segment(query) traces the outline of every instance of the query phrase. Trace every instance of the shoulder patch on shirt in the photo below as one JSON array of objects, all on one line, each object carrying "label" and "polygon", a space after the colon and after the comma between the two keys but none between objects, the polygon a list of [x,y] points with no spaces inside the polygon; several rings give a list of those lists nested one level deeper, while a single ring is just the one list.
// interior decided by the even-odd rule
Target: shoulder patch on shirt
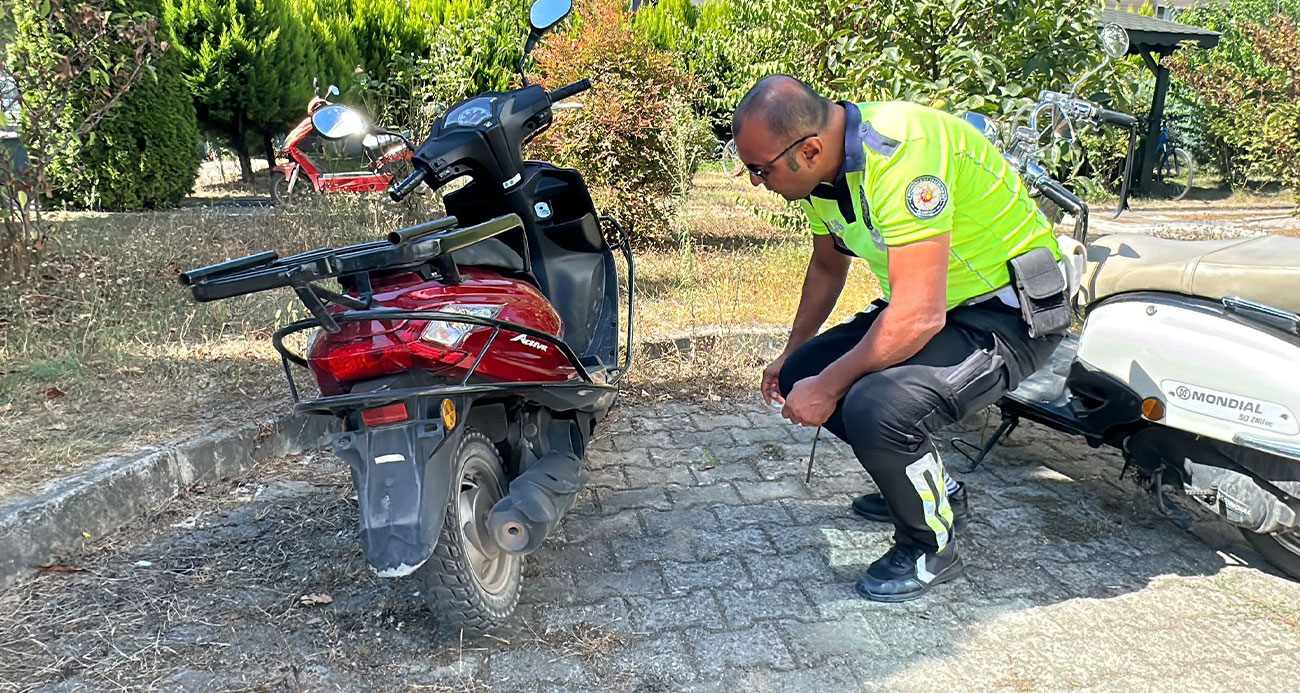
[{"label": "shoulder patch on shirt", "polygon": [[939,215],[944,209],[948,201],[948,191],[944,183],[937,177],[930,175],[924,175],[913,180],[906,189],[906,204],[909,211],[913,216],[919,219],[928,219]]}]

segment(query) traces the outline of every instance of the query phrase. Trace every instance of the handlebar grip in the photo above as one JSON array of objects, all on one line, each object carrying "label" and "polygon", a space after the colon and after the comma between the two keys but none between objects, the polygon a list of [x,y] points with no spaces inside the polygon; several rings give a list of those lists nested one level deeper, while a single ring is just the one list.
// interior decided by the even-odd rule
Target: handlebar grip
[{"label": "handlebar grip", "polygon": [[389,191],[389,197],[394,201],[400,201],[408,196],[423,183],[427,173],[425,169],[417,167],[411,174],[395,185]]},{"label": "handlebar grip", "polygon": [[549,92],[548,96],[551,102],[555,103],[571,97],[588,89],[592,86],[589,79],[585,78],[581,80]]},{"label": "handlebar grip", "polygon": [[1098,118],[1104,123],[1130,129],[1136,126],[1137,120],[1134,116],[1124,113],[1103,108],[1098,109]]},{"label": "handlebar grip", "polygon": [[1068,212],[1077,213],[1082,207],[1084,203],[1081,199],[1064,187],[1061,183],[1049,179],[1039,185],[1040,192],[1046,197]]}]

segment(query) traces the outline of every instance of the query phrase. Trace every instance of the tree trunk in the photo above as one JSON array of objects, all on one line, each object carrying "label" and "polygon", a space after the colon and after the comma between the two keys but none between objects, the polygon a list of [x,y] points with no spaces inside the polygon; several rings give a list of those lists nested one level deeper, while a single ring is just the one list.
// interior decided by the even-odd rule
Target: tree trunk
[{"label": "tree trunk", "polygon": [[238,155],[241,171],[241,176],[244,183],[251,184],[254,182],[251,158],[247,144],[243,133],[238,133],[232,140],[232,145]]},{"label": "tree trunk", "polygon": [[268,164],[268,170],[274,169],[276,165],[275,151],[271,136],[265,132],[263,134],[263,143],[265,158]]}]

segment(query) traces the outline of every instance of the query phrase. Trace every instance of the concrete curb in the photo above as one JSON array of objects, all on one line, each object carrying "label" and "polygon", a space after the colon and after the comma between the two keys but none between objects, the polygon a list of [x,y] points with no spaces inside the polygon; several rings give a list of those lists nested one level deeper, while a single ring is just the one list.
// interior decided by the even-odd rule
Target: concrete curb
[{"label": "concrete curb", "polygon": [[7,587],[22,578],[34,574],[36,566],[49,564],[84,548],[88,541],[113,532],[139,519],[198,482],[242,476],[261,461],[274,456],[296,453],[317,446],[330,421],[327,417],[286,415],[235,429],[214,432],[187,443],[149,449],[130,455],[106,459],[85,471],[55,482],[36,495],[19,497],[0,505],[0,588]]},{"label": "concrete curb", "polygon": [[[21,496],[0,504],[0,589],[36,573],[36,566],[49,564],[77,553],[89,542],[135,522],[199,482],[241,477],[266,458],[303,452],[319,445],[332,419],[287,414],[234,429],[212,432],[188,443],[150,448],[130,455],[108,458],[84,471],[53,482],[35,495]],[[702,329],[690,335],[643,342],[636,347],[637,358],[650,360],[722,346],[777,351],[784,346],[786,331],[771,328],[733,329],[719,327]]]},{"label": "concrete curb", "polygon": [[740,328],[711,327],[698,330],[692,334],[643,342],[637,345],[637,358],[651,360],[680,355],[721,347],[728,347],[780,352],[785,345],[789,332],[789,328]]}]

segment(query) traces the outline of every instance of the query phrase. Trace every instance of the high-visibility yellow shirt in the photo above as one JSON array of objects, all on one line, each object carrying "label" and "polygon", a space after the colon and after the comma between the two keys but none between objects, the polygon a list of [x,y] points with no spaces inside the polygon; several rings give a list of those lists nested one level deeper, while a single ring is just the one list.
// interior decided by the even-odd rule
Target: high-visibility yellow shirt
[{"label": "high-visibility yellow shirt", "polygon": [[874,102],[855,104],[846,102],[845,164],[835,183],[821,185],[799,204],[807,215],[814,234],[833,234],[837,245],[866,260],[879,280],[885,300],[889,300],[888,249],[947,233],[952,235],[946,298],[950,309],[971,299],[997,291],[1010,282],[1006,261],[1036,247],[1047,247],[1060,258],[1052,227],[1030,196],[1028,188],[988,138],[960,118],[932,108],[906,102]]}]

